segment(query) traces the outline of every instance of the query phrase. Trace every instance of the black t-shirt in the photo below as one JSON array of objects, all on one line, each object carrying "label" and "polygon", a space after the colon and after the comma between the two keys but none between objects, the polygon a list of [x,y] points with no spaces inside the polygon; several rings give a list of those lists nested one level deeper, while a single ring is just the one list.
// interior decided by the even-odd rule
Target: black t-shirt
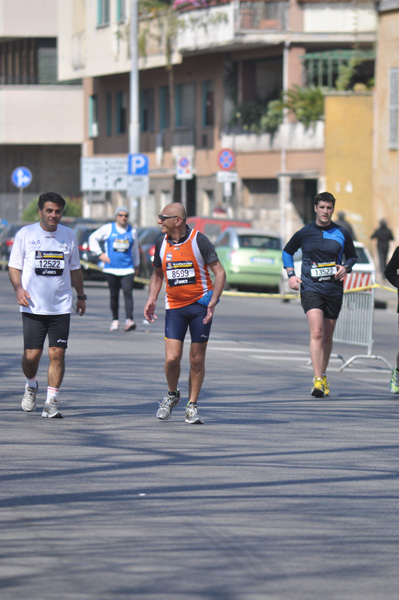
[{"label": "black t-shirt", "polygon": [[[293,256],[298,249],[302,248],[303,260],[302,258],[301,292],[311,291],[327,295],[340,296],[343,292],[343,282],[336,279],[332,276],[327,274],[329,264],[340,265],[344,264],[349,272],[357,260],[357,256],[352,239],[347,231],[333,222],[327,227],[318,226],[313,222],[306,225],[293,236],[286,245],[283,251],[283,261],[284,267],[293,267]],[[326,270],[326,277],[323,277],[323,269]]]}]

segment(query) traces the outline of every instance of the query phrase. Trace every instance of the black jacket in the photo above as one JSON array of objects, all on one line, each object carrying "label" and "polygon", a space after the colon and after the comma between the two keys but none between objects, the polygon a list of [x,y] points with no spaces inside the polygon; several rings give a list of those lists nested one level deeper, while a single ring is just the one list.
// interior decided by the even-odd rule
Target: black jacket
[{"label": "black jacket", "polygon": [[399,268],[399,245],[395,250],[386,268],[385,273],[385,277],[394,287],[398,288],[398,306],[397,311],[399,314],[399,276],[398,272]]}]

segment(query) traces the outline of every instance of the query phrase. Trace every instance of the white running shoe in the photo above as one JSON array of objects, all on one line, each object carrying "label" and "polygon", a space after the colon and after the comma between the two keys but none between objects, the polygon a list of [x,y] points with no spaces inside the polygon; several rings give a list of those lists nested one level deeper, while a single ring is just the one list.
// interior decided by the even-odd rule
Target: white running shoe
[{"label": "white running shoe", "polygon": [[119,328],[119,321],[117,320],[113,320],[110,327],[110,331],[117,331]]},{"label": "white running shoe", "polygon": [[53,397],[48,401],[46,401],[43,407],[43,411],[41,416],[47,418],[63,418],[61,413],[59,409],[59,404],[57,399]]},{"label": "white running shoe", "polygon": [[189,402],[188,403],[186,407],[185,418],[185,422],[191,424],[203,424],[203,422],[200,418],[198,413],[198,409],[196,404]]},{"label": "white running shoe", "polygon": [[26,385],[25,386],[25,390],[24,395],[22,399],[21,405],[22,409],[26,412],[31,412],[35,410],[36,406],[36,397],[39,387],[37,383],[36,388],[32,388]]},{"label": "white running shoe", "polygon": [[180,401],[180,391],[176,389],[176,392],[170,393],[168,390],[168,393],[159,404],[161,405],[158,410],[156,415],[158,419],[163,420],[168,420],[171,416],[172,410]]}]

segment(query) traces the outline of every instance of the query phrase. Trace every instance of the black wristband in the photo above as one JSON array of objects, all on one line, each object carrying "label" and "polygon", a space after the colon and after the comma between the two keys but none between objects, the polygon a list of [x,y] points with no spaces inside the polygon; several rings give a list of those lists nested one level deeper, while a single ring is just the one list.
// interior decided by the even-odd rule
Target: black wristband
[{"label": "black wristband", "polygon": [[87,295],[85,294],[83,295],[77,295],[77,299],[81,301],[86,301],[87,299]]},{"label": "black wristband", "polygon": [[294,276],[296,276],[295,271],[287,271],[287,275],[289,279],[290,278]]}]

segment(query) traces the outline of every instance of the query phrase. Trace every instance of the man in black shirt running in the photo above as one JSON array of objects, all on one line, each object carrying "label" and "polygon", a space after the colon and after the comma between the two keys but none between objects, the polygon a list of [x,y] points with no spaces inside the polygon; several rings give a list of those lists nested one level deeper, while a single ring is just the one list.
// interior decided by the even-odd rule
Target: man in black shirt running
[{"label": "man in black shirt running", "polygon": [[[283,263],[288,275],[290,288],[298,290],[301,283],[301,303],[308,320],[310,331],[310,352],[314,375],[311,395],[317,397],[327,396],[330,390],[326,372],[332,348],[334,328],[342,305],[343,293],[343,281],[347,273],[350,273],[357,257],[352,238],[346,230],[332,221],[335,204],[335,197],[326,191],[317,195],[314,202],[315,221],[305,226],[290,239],[283,251]],[[299,248],[303,248],[302,271],[300,277],[295,274],[293,256]]]}]

